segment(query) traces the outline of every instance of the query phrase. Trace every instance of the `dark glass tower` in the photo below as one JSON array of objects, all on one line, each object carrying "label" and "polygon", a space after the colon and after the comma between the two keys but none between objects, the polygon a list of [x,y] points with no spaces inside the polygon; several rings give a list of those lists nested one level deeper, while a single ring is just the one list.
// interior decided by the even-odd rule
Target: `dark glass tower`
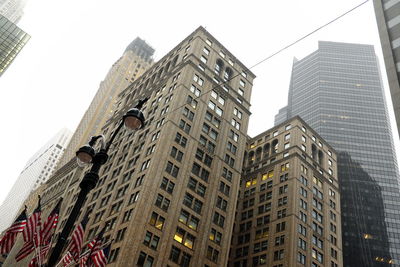
[{"label": "dark glass tower", "polygon": [[[342,223],[344,266],[350,267],[369,266],[400,266],[400,206],[398,170],[383,88],[377,60],[373,46],[367,45],[326,42],[319,42],[319,49],[301,60],[294,60],[286,113],[288,118],[299,115],[329,143],[338,151],[338,175],[341,187]],[[281,113],[276,122],[283,118]]]}]

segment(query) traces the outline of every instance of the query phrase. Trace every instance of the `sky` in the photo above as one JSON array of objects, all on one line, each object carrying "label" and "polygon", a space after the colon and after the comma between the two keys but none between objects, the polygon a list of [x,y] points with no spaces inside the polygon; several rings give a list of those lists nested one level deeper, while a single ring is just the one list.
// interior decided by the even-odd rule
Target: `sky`
[{"label": "sky", "polygon": [[[31,156],[63,127],[75,129],[109,69],[122,54],[128,44],[139,35],[156,50],[154,57],[157,61],[198,27],[203,26],[246,66],[250,67],[284,47],[359,4],[365,0],[298,0],[276,1],[254,0],[247,1],[227,0],[210,1],[156,0],[139,1],[125,0],[67,0],[29,0],[25,8],[25,13],[18,26],[31,35],[30,40],[0,79],[0,119],[2,127],[0,134],[0,174],[0,204]],[[317,49],[318,40],[355,43],[373,44],[380,61],[395,145],[398,155],[400,147],[386,76],[372,2],[371,0],[354,11],[261,64],[250,70],[257,75],[253,87],[249,135],[254,136],[272,127],[275,113],[286,104],[293,57],[300,59]]]}]

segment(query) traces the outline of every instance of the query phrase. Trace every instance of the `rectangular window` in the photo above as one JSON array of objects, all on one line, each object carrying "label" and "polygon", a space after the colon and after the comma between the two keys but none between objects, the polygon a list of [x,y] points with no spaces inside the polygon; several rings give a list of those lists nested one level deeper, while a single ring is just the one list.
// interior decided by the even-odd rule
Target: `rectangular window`
[{"label": "rectangular window", "polygon": [[163,196],[164,195],[158,194],[155,202],[155,205],[165,211],[169,211],[168,210],[170,204],[170,200]]},{"label": "rectangular window", "polygon": [[155,227],[160,230],[162,230],[165,220],[166,219],[155,212],[153,212],[150,219],[149,224]]}]

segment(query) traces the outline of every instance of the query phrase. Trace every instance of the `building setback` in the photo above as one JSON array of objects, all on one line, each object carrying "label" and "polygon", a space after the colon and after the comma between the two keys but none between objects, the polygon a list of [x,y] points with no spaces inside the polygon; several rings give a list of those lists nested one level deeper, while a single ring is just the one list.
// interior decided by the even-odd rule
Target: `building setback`
[{"label": "building setback", "polygon": [[341,224],[339,183],[337,177],[337,170],[336,153],[325,141],[302,120],[298,116],[287,121],[248,140],[241,183],[229,265],[233,267],[254,266],[343,266],[342,259]]},{"label": "building setback", "polygon": [[319,42],[319,49],[306,57],[293,63],[287,110],[288,118],[298,115],[303,119],[338,152],[338,174],[341,190],[343,257],[344,266],[400,266],[400,206],[398,169],[381,78],[373,46],[368,45],[327,42]]},{"label": "building setback", "polygon": [[113,115],[116,108],[116,101],[118,94],[122,91],[150,67],[153,63],[152,57],[154,50],[143,40],[137,37],[128,45],[123,54],[113,65],[102,82],[97,92],[75,131],[67,148],[57,167],[59,169],[75,156],[75,153],[80,147],[88,142],[91,136],[101,134],[101,128],[109,118]]},{"label": "building setback", "polygon": [[[103,128],[105,135],[109,136],[120,120],[122,115],[140,99],[150,97],[144,108],[147,123],[144,128],[134,133],[129,133],[122,130],[111,149],[109,162],[103,167],[97,186],[88,197],[80,217],[89,209],[93,209],[86,231],[85,241],[90,240],[105,224],[110,223],[104,235],[106,240],[113,239],[108,266],[226,266],[232,231],[249,118],[249,103],[254,75],[204,28],[199,27],[156,63],[118,96],[116,112]],[[84,170],[76,168],[76,164],[70,160],[49,181],[42,198],[44,207],[47,211],[53,207],[59,197],[64,197],[58,232],[65,223],[79,190],[78,185]],[[14,264],[12,254],[17,252],[16,248],[7,259],[6,264]]]},{"label": "building setback", "polygon": [[56,165],[71,137],[71,132],[66,129],[62,129],[45,145],[30,158],[11,189],[0,208],[0,232],[9,227],[19,213],[20,208],[30,193],[46,182],[54,171]]},{"label": "building setback", "polygon": [[400,1],[378,0],[373,0],[376,17],[385,64],[394,111],[398,130],[400,135],[400,85],[399,81],[400,63]]}]

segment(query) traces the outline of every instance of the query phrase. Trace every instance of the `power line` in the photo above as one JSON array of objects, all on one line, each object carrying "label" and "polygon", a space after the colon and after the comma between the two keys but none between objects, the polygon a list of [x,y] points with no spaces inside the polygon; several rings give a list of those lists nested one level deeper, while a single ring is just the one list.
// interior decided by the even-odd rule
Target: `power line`
[{"label": "power line", "polygon": [[[362,2],[354,7],[341,14],[328,22],[318,27],[307,34],[301,37],[289,44],[256,63],[250,67],[244,70],[244,72],[247,72],[257,66],[265,62],[280,53],[301,41],[315,33],[335,22],[353,11],[359,8],[368,2],[369,2],[369,0],[365,0],[367,1]],[[202,96],[219,87],[227,83],[238,76],[242,73],[238,73],[230,78],[222,82],[222,83],[212,87],[211,89],[206,91],[198,96],[193,97],[193,101],[198,99]],[[174,112],[187,105],[187,103],[183,103],[185,104],[181,105],[170,111],[167,113],[171,113]],[[229,123],[231,123],[229,121],[221,117],[219,118]],[[130,134],[125,134],[127,135],[122,136],[122,138],[129,135]],[[201,100],[200,98],[200,101],[205,102]],[[156,130],[151,131],[152,132]],[[150,125],[145,125],[148,126]]]},{"label": "power line", "polygon": [[330,21],[326,23],[312,31],[300,38],[280,49],[276,52],[263,59],[250,67],[249,70],[255,67],[271,58],[285,50],[298,43],[299,42],[315,33],[324,28],[348,14],[365,4],[370,0],[367,0],[363,2],[354,7],[338,16]]},{"label": "power line", "polygon": [[[359,8],[368,2],[370,1],[368,0],[367,0],[363,2],[345,12],[326,23],[322,25],[305,35],[296,40],[263,59],[253,65],[245,70],[244,72],[247,72],[257,66],[265,62],[271,58],[301,41],[308,37],[324,28],[340,19],[355,10]],[[202,96],[217,88],[222,86],[222,85],[226,84],[233,79],[242,74],[240,72],[232,77],[215,86],[196,97],[192,98],[194,99],[198,99]],[[185,103],[170,111],[170,113],[171,113],[185,106],[187,104]]]}]

